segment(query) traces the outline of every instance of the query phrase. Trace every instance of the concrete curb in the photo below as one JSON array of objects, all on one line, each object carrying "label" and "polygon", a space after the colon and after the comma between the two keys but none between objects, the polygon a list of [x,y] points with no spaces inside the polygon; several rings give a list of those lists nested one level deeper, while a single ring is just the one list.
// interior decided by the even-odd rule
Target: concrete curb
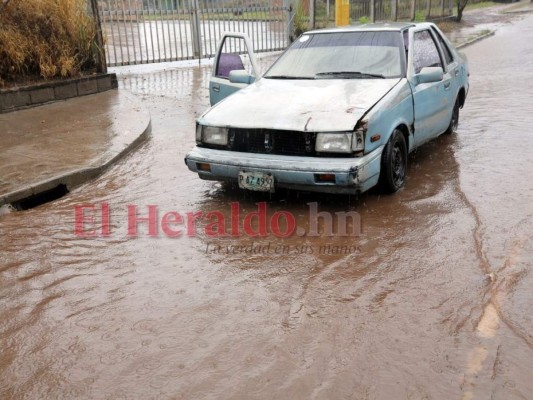
[{"label": "concrete curb", "polygon": [[140,133],[133,140],[128,143],[119,151],[111,157],[103,155],[93,166],[84,168],[75,169],[22,188],[5,194],[0,197],[0,206],[16,203],[44,193],[61,185],[65,185],[69,191],[75,187],[85,183],[99,176],[109,168],[134,150],[144,142],[148,137],[151,131],[151,117],[148,113],[147,125],[140,128]]},{"label": "concrete curb", "polygon": [[458,45],[454,47],[456,47],[456,49],[461,49],[468,46],[485,39],[495,34],[495,31],[490,31],[490,32],[474,38]]},{"label": "concrete curb", "polygon": [[533,9],[520,9],[516,10],[504,11],[503,14],[523,14],[532,13],[533,11]]}]

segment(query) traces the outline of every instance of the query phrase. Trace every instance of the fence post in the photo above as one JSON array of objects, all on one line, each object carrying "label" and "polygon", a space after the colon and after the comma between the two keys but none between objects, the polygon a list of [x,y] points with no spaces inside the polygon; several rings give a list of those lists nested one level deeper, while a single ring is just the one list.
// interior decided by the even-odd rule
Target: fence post
[{"label": "fence post", "polygon": [[310,25],[311,29],[315,29],[315,0],[309,0],[309,17]]},{"label": "fence post", "polygon": [[375,21],[375,0],[370,0],[370,19],[373,24]]},{"label": "fence post", "polygon": [[392,21],[397,21],[397,12],[398,0],[391,0],[391,17]]},{"label": "fence post", "polygon": [[431,0],[426,0],[426,19],[428,19],[431,15]]},{"label": "fence post", "polygon": [[91,11],[93,15],[96,33],[96,37],[95,38],[97,46],[96,56],[97,72],[103,73],[107,73],[107,68],[105,50],[103,37],[100,18],[98,9],[98,5],[97,0],[90,0]]},{"label": "fence post", "polygon": [[416,0],[411,0],[410,3],[411,8],[410,9],[410,19],[411,21],[415,21],[416,15]]},{"label": "fence post", "polygon": [[199,14],[199,0],[190,0],[191,12],[191,33],[193,49],[193,53],[194,57],[202,58],[201,39],[200,23]]},{"label": "fence post", "polygon": [[294,39],[293,35],[294,29],[294,10],[292,4],[289,0],[284,0],[286,6],[287,14],[287,43],[290,44],[292,43]]},{"label": "fence post", "polygon": [[345,26],[350,25],[350,7],[349,0],[335,0],[335,26]]}]

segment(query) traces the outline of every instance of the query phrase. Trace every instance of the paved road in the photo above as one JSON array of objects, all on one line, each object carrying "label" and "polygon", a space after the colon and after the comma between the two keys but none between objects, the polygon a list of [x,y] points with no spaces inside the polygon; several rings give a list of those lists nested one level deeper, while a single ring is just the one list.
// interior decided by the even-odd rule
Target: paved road
[{"label": "paved road", "polygon": [[[27,398],[340,399],[432,398],[437,399],[526,399],[533,393],[533,336],[532,305],[533,145],[531,109],[533,98],[533,20],[531,16],[499,30],[495,36],[466,49],[471,65],[471,89],[457,135],[439,138],[411,156],[406,188],[392,197],[368,193],[357,199],[281,192],[272,197],[246,194],[200,180],[187,171],[182,158],[194,143],[194,119],[207,107],[206,68],[176,70],[125,79],[121,84],[135,92],[151,110],[153,124],[151,140],[100,178],[53,203],[24,212],[5,212],[0,218],[0,349],[0,398]],[[318,202],[319,211],[356,211],[361,216],[363,235],[348,241],[356,248],[347,253],[321,252],[319,246],[347,244],[346,237],[304,237],[251,239],[244,236],[213,239],[200,228],[193,237],[168,238],[160,228],[158,237],[149,237],[147,225],[140,224],[137,238],[128,235],[128,206],[136,206],[139,213],[147,216],[148,205],[157,205],[160,214],[219,211],[230,220],[230,202],[239,202],[241,213],[252,212],[260,201],[266,201],[270,212],[289,211],[296,216],[298,226],[309,230],[308,203]],[[75,236],[75,206],[105,203],[110,207],[109,237],[83,238]],[[285,254],[245,252],[253,240],[254,246],[291,246]]]}]

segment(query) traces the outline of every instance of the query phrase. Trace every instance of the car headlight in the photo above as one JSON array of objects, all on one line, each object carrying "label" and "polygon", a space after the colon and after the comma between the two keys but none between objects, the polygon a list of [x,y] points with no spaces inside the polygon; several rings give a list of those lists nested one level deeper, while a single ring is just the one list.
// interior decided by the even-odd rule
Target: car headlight
[{"label": "car headlight", "polygon": [[196,142],[197,144],[201,144],[202,138],[202,130],[203,126],[197,123],[196,126]]},{"label": "car headlight", "polygon": [[318,133],[316,139],[315,149],[317,152],[330,153],[352,153],[352,132],[338,132],[336,133]]},{"label": "car headlight", "polygon": [[203,143],[223,146],[227,145],[228,141],[228,128],[215,127],[202,125],[198,124],[196,130],[196,141],[199,143]]}]

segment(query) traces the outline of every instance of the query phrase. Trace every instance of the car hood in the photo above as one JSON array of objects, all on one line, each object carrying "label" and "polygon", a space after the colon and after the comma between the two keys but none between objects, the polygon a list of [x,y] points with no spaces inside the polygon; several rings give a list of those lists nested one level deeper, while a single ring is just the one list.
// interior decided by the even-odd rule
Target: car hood
[{"label": "car hood", "polygon": [[263,128],[284,130],[317,132],[332,131],[346,131],[353,130],[357,122],[363,115],[398,83],[402,79],[330,79],[308,80],[284,80],[263,78],[257,82],[237,92],[208,110],[199,120],[201,124],[224,127],[247,128]]}]

